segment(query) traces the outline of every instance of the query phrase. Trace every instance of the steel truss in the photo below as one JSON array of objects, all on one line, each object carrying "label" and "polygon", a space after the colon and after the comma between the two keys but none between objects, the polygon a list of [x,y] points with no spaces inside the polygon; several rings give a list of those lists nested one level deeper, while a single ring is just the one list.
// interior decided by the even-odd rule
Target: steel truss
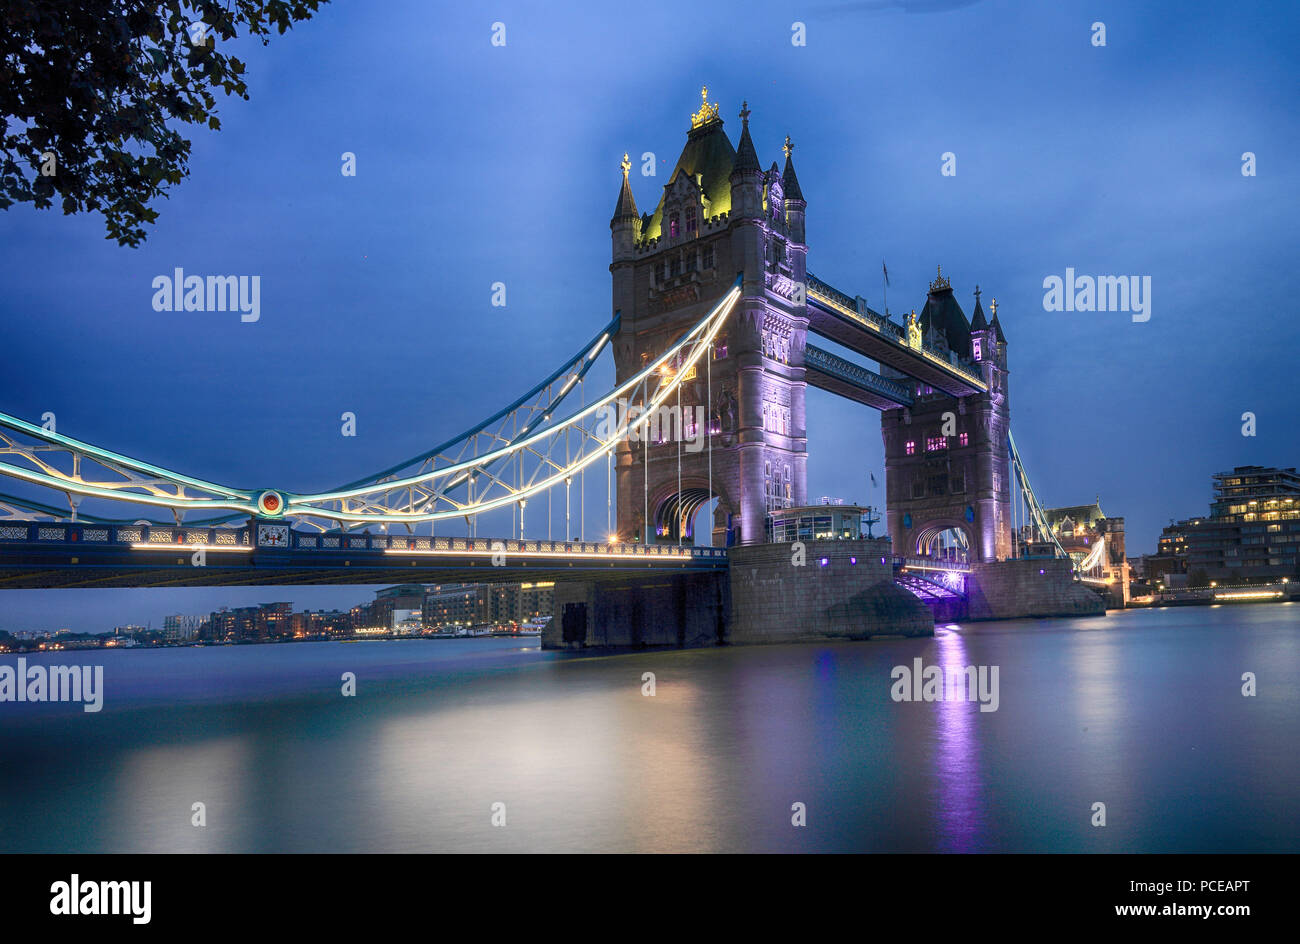
[{"label": "steel truss", "polygon": [[[453,519],[475,520],[478,515],[504,508],[517,510],[521,538],[527,500],[562,484],[567,490],[575,477],[604,456],[610,464],[618,442],[644,434],[706,353],[740,296],[740,276],[706,315],[654,361],[601,398],[587,404],[582,382],[618,327],[618,315],[590,342],[542,382],[482,423],[420,455],[365,478],[322,493],[233,488],[178,473],[97,447],[0,412],[0,476],[63,494],[67,511],[50,502],[0,493],[0,518],[103,522],[135,521],[79,513],[79,505],[87,498],[123,503],[133,510],[165,509],[177,523],[216,524],[250,515],[288,519],[315,528],[403,525],[412,531],[417,524]],[[224,516],[186,521],[188,513],[228,512]]]}]

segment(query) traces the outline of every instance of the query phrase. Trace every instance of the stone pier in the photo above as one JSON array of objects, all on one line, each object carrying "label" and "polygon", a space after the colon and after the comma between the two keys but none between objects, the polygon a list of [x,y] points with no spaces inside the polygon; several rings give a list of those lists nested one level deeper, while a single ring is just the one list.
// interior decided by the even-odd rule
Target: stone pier
[{"label": "stone pier", "polygon": [[894,584],[888,540],[806,542],[800,555],[791,544],[762,544],[730,549],[728,573],[665,575],[648,579],[632,575],[624,582],[601,580],[556,582],[553,618],[543,636],[543,648],[606,649],[772,643],[834,639],[863,639],[883,635],[932,635],[934,623],[933,613],[910,592]]},{"label": "stone pier", "polygon": [[967,583],[967,618],[976,620],[1099,615],[1105,614],[1105,604],[1101,596],[1073,578],[1070,561],[1061,559],[1020,559],[1005,561],[973,564]]},{"label": "stone pier", "polygon": [[885,539],[806,541],[801,566],[792,544],[765,544],[734,548],[729,552],[732,616],[726,639],[733,643],[773,643],[835,639],[864,639],[881,635],[933,635],[934,619],[930,610],[910,592],[894,584],[889,541]]}]

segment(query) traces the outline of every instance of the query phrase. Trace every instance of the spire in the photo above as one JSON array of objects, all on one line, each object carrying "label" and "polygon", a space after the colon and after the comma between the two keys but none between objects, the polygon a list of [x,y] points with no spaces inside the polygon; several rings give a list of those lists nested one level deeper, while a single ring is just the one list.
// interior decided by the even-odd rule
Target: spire
[{"label": "spire", "polygon": [[981,292],[977,284],[974,294],[976,301],[971,323],[971,332],[973,333],[987,329],[989,326],[980,301]]},{"label": "spire", "polygon": [[804,200],[792,162],[793,145],[790,138],[787,134],[783,150],[786,156],[786,162],[782,177],[783,187],[786,198],[800,201]]},{"label": "spire", "polygon": [[742,102],[742,109],[740,114],[743,124],[742,132],[733,168],[733,173],[740,171],[760,171],[761,169],[748,128],[748,121],[750,113],[746,102]]},{"label": "spire", "polygon": [[622,185],[611,224],[622,221],[635,220],[639,217],[634,197],[630,188],[629,173],[631,165],[628,154],[626,152],[620,165],[622,170]]},{"label": "spire", "polygon": [[1006,343],[1006,339],[1000,325],[997,314],[997,300],[993,299],[991,305],[991,310],[993,314],[991,325],[995,332],[997,341],[1001,343]]}]

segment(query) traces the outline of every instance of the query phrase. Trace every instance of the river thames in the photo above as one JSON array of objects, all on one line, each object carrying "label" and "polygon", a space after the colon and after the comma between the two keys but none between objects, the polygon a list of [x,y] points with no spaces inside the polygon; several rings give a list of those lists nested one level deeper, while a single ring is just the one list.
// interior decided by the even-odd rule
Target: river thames
[{"label": "river thames", "polygon": [[[72,651],[26,656],[29,664],[104,665],[104,708],[92,714],[73,704],[0,704],[0,852],[874,851],[878,852],[1300,852],[1300,603],[1122,611],[1098,618],[996,622],[937,628],[935,638],[583,656],[540,651],[535,640],[493,639],[379,641],[165,649]],[[891,672],[920,658],[927,667],[998,666],[997,711],[966,701],[894,701]],[[1246,672],[1255,674],[1257,695],[1242,695]],[[348,672],[356,674],[356,696],[341,694]],[[193,826],[196,803],[204,804],[205,826]],[[1105,826],[1093,825],[1097,803],[1105,805]],[[806,826],[791,824],[801,803]]]}]

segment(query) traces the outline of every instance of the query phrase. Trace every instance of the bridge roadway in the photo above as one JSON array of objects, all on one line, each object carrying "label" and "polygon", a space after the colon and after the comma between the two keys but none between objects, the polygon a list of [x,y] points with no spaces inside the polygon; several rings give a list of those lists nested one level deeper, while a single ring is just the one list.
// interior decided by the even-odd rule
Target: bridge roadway
[{"label": "bridge roadway", "polygon": [[[810,332],[833,341],[855,352],[901,372],[949,395],[960,396],[987,391],[987,385],[971,367],[953,363],[928,347],[915,348],[909,345],[905,329],[808,273],[807,304]],[[841,379],[818,363],[810,369],[809,383],[883,409],[910,404],[910,395],[904,404],[884,386],[899,383],[858,367],[857,372],[870,375],[857,391],[849,390]],[[876,402],[860,398],[863,391],[878,398]],[[814,348],[823,363],[831,355]],[[824,385],[829,381],[839,383],[839,388]]]},{"label": "bridge roadway", "polygon": [[0,589],[100,587],[231,586],[433,583],[489,583],[570,579],[626,581],[633,573],[649,577],[674,573],[726,571],[726,549],[476,538],[303,532],[260,523],[256,542],[248,528],[195,528],[148,525],[0,521]]}]

